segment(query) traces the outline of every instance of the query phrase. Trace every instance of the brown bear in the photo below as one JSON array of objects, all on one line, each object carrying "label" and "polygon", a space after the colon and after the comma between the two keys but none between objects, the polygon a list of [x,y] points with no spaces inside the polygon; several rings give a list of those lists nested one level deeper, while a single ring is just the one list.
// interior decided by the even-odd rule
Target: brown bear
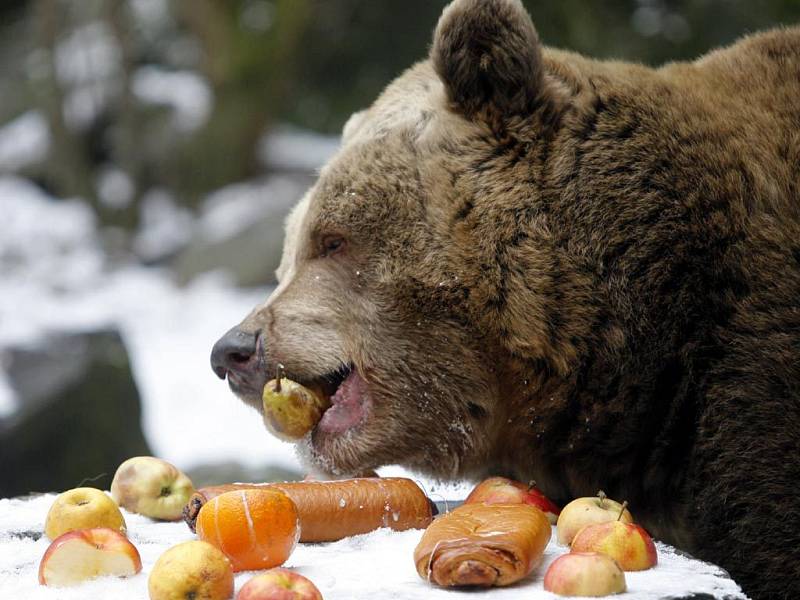
[{"label": "brown bear", "polygon": [[288,219],[285,249],[274,294],[214,346],[213,368],[244,401],[259,409],[262,385],[279,362],[293,380],[324,387],[334,403],[302,446],[307,462],[333,474],[359,473],[394,462],[440,478],[505,474],[537,484],[559,502],[603,491],[629,501],[636,518],[658,538],[722,566],[755,598],[791,598],[800,594],[800,79],[800,27],[755,34],[691,63],[672,63],[657,69],[621,62],[600,62],[540,45],[533,23],[518,0],[457,0],[443,11],[429,57],[396,79],[368,110],[354,116],[345,127],[342,147]]}]

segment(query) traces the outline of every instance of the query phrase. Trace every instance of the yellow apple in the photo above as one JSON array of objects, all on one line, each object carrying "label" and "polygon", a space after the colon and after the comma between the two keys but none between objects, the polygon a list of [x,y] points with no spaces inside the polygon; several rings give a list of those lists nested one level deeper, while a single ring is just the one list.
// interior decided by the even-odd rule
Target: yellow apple
[{"label": "yellow apple", "polygon": [[139,456],[127,460],[118,467],[111,485],[111,495],[120,506],[132,512],[156,519],[165,520],[179,520],[182,516],[182,511],[195,489],[190,479],[173,465],[161,459],[148,456]]},{"label": "yellow apple", "polygon": [[70,531],[56,538],[47,549],[40,563],[39,572],[39,584],[56,587],[67,587],[98,577],[111,575],[121,577],[131,576],[141,571],[142,566],[139,553],[133,544],[118,530],[107,528],[93,528]]},{"label": "yellow apple", "polygon": [[319,421],[330,404],[323,394],[314,391],[286,378],[281,378],[270,380],[263,389],[262,397],[263,407],[263,421],[268,430],[277,437],[286,441],[295,441],[305,436]]},{"label": "yellow apple", "polygon": [[52,541],[66,532],[75,530],[102,527],[106,527],[120,531],[124,533],[126,529],[126,524],[117,504],[109,496],[99,489],[84,487],[66,491],[56,497],[47,515],[45,523],[45,533]]},{"label": "yellow apple", "polygon": [[586,497],[575,499],[563,508],[557,520],[557,539],[559,544],[569,545],[574,537],[583,527],[592,524],[619,520],[623,522],[633,522],[633,517],[623,504],[607,498],[601,490],[596,497]]},{"label": "yellow apple", "polygon": [[236,600],[323,600],[322,596],[317,587],[307,578],[286,568],[273,568],[249,580],[241,589],[237,595]]},{"label": "yellow apple", "polygon": [[603,523],[589,525],[580,530],[573,540],[571,546],[572,551],[579,552],[598,552],[606,555],[614,559],[624,571],[633,571],[649,569],[657,563],[657,554],[655,546],[651,537],[643,528],[635,524],[616,521],[611,521]]},{"label": "yellow apple", "polygon": [[234,586],[234,577],[232,567],[227,557],[219,550],[207,542],[194,540],[173,546],[161,555],[154,565],[148,580],[148,589],[150,600],[180,600],[190,598],[209,600],[227,600],[233,596]]},{"label": "yellow apple", "polygon": [[557,558],[550,566],[545,574],[544,581],[544,590],[563,596],[580,596],[599,597],[626,591],[626,585],[624,573],[614,560],[605,555],[597,553],[568,553]]}]

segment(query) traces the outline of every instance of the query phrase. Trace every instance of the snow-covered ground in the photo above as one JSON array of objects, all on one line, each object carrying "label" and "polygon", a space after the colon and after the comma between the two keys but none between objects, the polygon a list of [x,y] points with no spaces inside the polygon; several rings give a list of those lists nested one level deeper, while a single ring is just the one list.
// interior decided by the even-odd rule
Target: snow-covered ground
[{"label": "snow-covered ground", "polygon": [[[300,544],[284,565],[310,578],[318,587],[326,600],[358,600],[366,598],[377,600],[448,600],[483,597],[495,600],[527,599],[551,600],[559,597],[543,590],[543,575],[548,565],[566,549],[555,544],[555,530],[545,551],[543,562],[527,579],[507,589],[498,588],[483,592],[457,591],[436,588],[419,577],[414,567],[413,552],[423,532],[416,530],[398,532],[383,529],[329,544]],[[4,599],[51,600],[83,600],[88,599],[141,600],[147,597],[147,577],[159,555],[172,545],[194,538],[184,523],[159,523],[125,511],[129,537],[141,554],[144,571],[129,579],[103,578],[69,589],[53,589],[37,585],[37,571],[39,562],[49,543],[47,538],[31,539],[30,534],[43,531],[45,515],[55,496],[48,495],[29,500],[0,500],[0,596]],[[648,571],[626,573],[628,592],[614,597],[620,600],[653,600],[672,597],[745,598],[738,587],[720,568],[687,557],[662,544],[657,544],[659,564]],[[255,573],[245,572],[236,575],[237,591]]]}]

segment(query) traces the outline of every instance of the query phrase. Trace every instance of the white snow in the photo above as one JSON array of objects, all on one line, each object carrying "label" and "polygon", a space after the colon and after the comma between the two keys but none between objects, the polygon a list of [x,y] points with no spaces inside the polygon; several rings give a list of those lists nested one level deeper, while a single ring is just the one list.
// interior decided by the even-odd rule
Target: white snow
[{"label": "white snow", "polygon": [[55,61],[56,72],[60,81],[69,84],[84,84],[99,81],[113,77],[118,71],[121,59],[119,48],[109,27],[104,22],[94,21],[73,30],[59,42],[56,48]]},{"label": "white snow", "polygon": [[134,238],[133,247],[137,255],[147,261],[155,260],[167,256],[185,245],[190,239],[195,223],[195,219],[190,210],[178,205],[173,198],[165,189],[152,189],[141,199],[141,225]]},{"label": "white snow", "polygon": [[154,30],[158,31],[163,27],[165,22],[169,22],[171,19],[170,9],[167,0],[130,0],[129,5],[133,16],[139,26],[148,33]]},{"label": "white snow", "polygon": [[[491,598],[495,600],[544,599],[551,600],[558,597],[543,590],[542,582],[547,566],[567,549],[556,545],[554,532],[541,564],[528,579],[512,587],[472,592],[439,589],[430,585],[417,574],[413,561],[413,551],[422,534],[419,530],[400,532],[383,529],[329,544],[299,544],[284,566],[303,574],[314,582],[326,600],[387,599],[419,600]],[[2,598],[34,600],[84,600],[88,598],[113,598],[117,600],[141,600],[147,597],[147,578],[157,558],[172,545],[195,538],[184,524],[156,522],[124,511],[129,538],[139,551],[144,565],[142,572],[128,579],[102,578],[71,588],[54,589],[38,585],[37,574],[39,562],[50,542],[43,536],[35,541],[30,536],[42,533],[46,514],[55,496],[46,495],[27,500],[0,500],[0,588]],[[629,592],[613,597],[620,600],[650,600],[704,593],[719,598],[745,598],[739,588],[717,567],[687,557],[662,544],[657,544],[660,564],[647,571],[625,573]],[[236,591],[240,589],[257,572],[244,572],[236,575]]]},{"label": "white snow", "polygon": [[258,155],[261,161],[268,167],[279,170],[300,171],[315,171],[327,162],[339,148],[341,139],[337,136],[326,136],[287,126],[273,128],[261,141],[258,150]]},{"label": "white snow", "polygon": [[[0,284],[3,292],[0,296],[0,346],[13,340],[25,342],[35,335],[38,327],[37,321],[44,317],[35,313],[42,297],[46,297],[55,307],[60,296],[71,291],[87,288],[96,285],[101,273],[103,259],[96,240],[94,215],[86,204],[73,200],[54,200],[26,180],[14,177],[0,177],[0,212],[3,216],[3,233],[0,237]],[[56,313],[49,318],[58,318]]]},{"label": "white snow", "polygon": [[204,199],[198,227],[198,234],[207,241],[216,242],[231,238],[251,226],[253,222],[286,204],[286,198],[299,199],[301,193],[296,182],[289,178],[278,176],[260,180],[255,180],[228,185],[210,194]]},{"label": "white snow", "polygon": [[50,146],[51,140],[47,122],[41,113],[36,110],[29,110],[0,128],[0,171],[12,172],[41,161],[45,158]]},{"label": "white snow", "polygon": [[135,186],[129,175],[121,169],[112,166],[108,166],[99,170],[97,177],[97,191],[100,199],[106,206],[117,209],[122,209],[129,205],[133,198],[135,191]]},{"label": "white snow", "polygon": [[64,116],[68,125],[74,129],[81,129],[87,127],[105,107],[119,84],[121,57],[120,49],[108,25],[99,21],[94,21],[77,28],[71,32],[58,43],[55,54],[55,67],[57,76],[67,92],[63,108]]},{"label": "white snow", "polygon": [[207,82],[199,75],[190,71],[170,71],[154,66],[146,66],[137,69],[132,78],[132,89],[137,98],[143,102],[170,107],[174,112],[174,124],[179,131],[189,132],[195,130],[206,122],[213,104],[213,94]]}]

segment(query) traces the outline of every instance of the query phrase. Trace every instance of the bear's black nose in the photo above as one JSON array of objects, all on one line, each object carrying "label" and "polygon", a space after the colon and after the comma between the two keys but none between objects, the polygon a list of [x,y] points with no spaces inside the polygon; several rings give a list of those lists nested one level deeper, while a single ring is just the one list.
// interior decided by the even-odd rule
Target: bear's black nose
[{"label": "bear's black nose", "polygon": [[229,371],[242,372],[250,370],[256,361],[257,343],[258,334],[253,332],[247,332],[235,327],[221,337],[213,346],[210,360],[212,369],[219,378],[224,379]]}]

